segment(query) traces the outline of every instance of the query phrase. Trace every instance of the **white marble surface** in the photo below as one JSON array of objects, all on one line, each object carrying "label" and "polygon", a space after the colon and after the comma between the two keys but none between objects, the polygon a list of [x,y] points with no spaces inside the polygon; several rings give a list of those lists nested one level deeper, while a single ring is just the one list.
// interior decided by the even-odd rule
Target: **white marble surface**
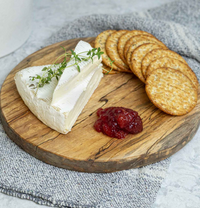
[{"label": "white marble surface", "polygon": [[[25,44],[15,52],[0,59],[0,82],[1,84],[9,72],[24,58],[40,48],[44,40],[59,29],[66,23],[84,15],[96,13],[102,13],[121,14],[129,12],[139,11],[158,6],[165,3],[173,1],[174,0],[161,0],[163,1],[155,0],[124,0],[123,4],[118,0],[101,0],[97,1],[91,0],[77,0],[73,1],[69,0],[33,0],[33,15],[32,34]],[[165,180],[162,185],[155,202],[153,208],[200,208],[200,130],[199,130],[193,140],[177,153],[171,157],[171,163]],[[16,198],[0,193],[0,208],[43,208],[47,206],[38,205],[31,201]]]}]

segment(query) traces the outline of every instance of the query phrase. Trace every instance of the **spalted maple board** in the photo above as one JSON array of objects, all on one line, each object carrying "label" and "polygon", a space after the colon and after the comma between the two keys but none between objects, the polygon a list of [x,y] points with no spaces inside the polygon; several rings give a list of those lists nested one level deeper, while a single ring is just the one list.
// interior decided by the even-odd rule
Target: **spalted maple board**
[{"label": "spalted maple board", "polygon": [[[110,172],[139,167],[160,161],[170,156],[179,150],[192,139],[199,126],[200,118],[200,102],[198,99],[198,104],[189,114],[182,116],[171,116],[164,113],[154,106],[147,97],[143,83],[133,75],[124,73],[104,76],[100,84],[87,104],[73,127],[72,131],[65,135],[59,133],[46,126],[31,113],[22,100],[16,88],[14,80],[14,76],[16,72],[26,67],[49,64],[53,63],[56,57],[62,54],[63,50],[60,45],[68,49],[73,49],[80,39],[73,39],[51,45],[36,52],[26,58],[13,69],[6,79],[2,86],[0,97],[0,109],[1,119],[5,130],[9,137],[18,145],[27,152],[38,159],[55,166],[77,171],[92,172]],[[144,129],[141,133],[134,135],[129,135],[124,139],[111,138],[95,131],[93,125],[97,118],[96,112],[98,108],[105,108],[111,106],[121,106],[138,111],[143,121]],[[86,41],[92,42],[95,38],[81,38]]]}]

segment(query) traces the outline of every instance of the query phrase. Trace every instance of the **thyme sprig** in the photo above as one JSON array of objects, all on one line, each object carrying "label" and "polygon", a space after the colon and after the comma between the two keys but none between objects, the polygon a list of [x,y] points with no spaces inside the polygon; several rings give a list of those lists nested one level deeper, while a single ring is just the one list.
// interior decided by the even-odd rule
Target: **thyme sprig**
[{"label": "thyme sprig", "polygon": [[[49,84],[52,80],[55,77],[58,81],[59,79],[59,78],[63,73],[64,70],[72,66],[76,66],[76,67],[79,73],[80,71],[80,65],[79,65],[82,61],[86,61],[91,60],[93,64],[93,60],[94,56],[97,56],[99,60],[101,56],[105,52],[102,52],[100,48],[94,48],[88,51],[77,53],[73,50],[69,50],[72,52],[70,53],[68,53],[64,47],[62,47],[65,52],[65,53],[61,55],[49,66],[42,69],[43,73],[44,74],[40,75],[36,74],[36,76],[30,76],[30,81],[39,80],[36,82],[36,86],[32,84],[32,85],[35,90],[37,88],[36,94],[38,90],[38,89],[42,87],[46,84]],[[111,66],[111,70],[110,70],[105,74],[108,74],[112,69],[112,65],[113,61],[110,60]],[[57,63],[59,59],[62,59],[60,58],[64,58],[64,59],[61,63]],[[74,63],[70,65],[67,64],[72,60],[74,60]],[[87,53],[87,56],[83,55],[83,54]],[[69,60],[66,59],[69,58]]]},{"label": "thyme sprig", "polygon": [[110,63],[110,70],[103,69],[108,72],[106,73],[105,74],[105,75],[109,74],[109,71],[110,73],[113,69],[113,66],[114,60],[112,61],[108,56],[107,58],[109,59]]}]

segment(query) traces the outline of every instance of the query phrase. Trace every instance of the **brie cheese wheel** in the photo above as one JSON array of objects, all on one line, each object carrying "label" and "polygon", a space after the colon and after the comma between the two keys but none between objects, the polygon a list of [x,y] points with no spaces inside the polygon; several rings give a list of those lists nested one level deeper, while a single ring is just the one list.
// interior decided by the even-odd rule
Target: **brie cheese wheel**
[{"label": "brie cheese wheel", "polygon": [[[37,80],[31,81],[29,76],[34,76],[37,74],[41,76],[43,73],[42,69],[46,66],[40,66],[30,67],[22,70],[15,74],[15,81],[18,91],[24,102],[34,115],[39,119],[45,124],[51,128],[61,133],[65,134],[69,132],[86,104],[99,84],[100,81],[103,76],[102,70],[102,66],[98,59],[94,59],[93,63],[89,62],[81,68],[81,72],[75,73],[73,67],[66,68],[59,81],[57,81],[54,77],[50,83],[51,84],[47,84],[37,90],[33,88],[33,85],[36,85]],[[89,49],[83,47],[84,51],[88,51]],[[82,76],[80,74],[83,72]],[[53,98],[55,99],[53,103]],[[47,67],[50,65],[46,65]]]}]

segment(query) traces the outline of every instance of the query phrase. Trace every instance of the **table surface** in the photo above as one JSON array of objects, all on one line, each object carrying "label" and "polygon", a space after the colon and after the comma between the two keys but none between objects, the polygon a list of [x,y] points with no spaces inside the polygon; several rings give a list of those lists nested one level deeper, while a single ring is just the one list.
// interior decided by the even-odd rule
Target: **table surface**
[{"label": "table surface", "polygon": [[[77,0],[72,1],[68,0],[35,0],[33,3],[33,14],[32,31],[31,35],[24,45],[14,52],[0,59],[0,82],[1,84],[11,70],[22,60],[27,56],[41,48],[42,45],[45,39],[49,37],[67,23],[79,17],[95,13],[99,14],[103,13],[118,14],[130,13],[136,11],[143,11],[147,9],[159,6],[165,3],[171,2],[174,0],[165,0],[161,1],[157,0],[124,0],[122,5],[121,0],[101,0],[97,1],[89,0],[85,1]],[[171,157],[171,161],[166,178],[163,182],[156,199],[153,208],[200,208],[200,128],[194,138],[180,151]],[[43,208],[48,207],[35,204],[34,202],[13,197],[0,193],[0,208]]]}]

